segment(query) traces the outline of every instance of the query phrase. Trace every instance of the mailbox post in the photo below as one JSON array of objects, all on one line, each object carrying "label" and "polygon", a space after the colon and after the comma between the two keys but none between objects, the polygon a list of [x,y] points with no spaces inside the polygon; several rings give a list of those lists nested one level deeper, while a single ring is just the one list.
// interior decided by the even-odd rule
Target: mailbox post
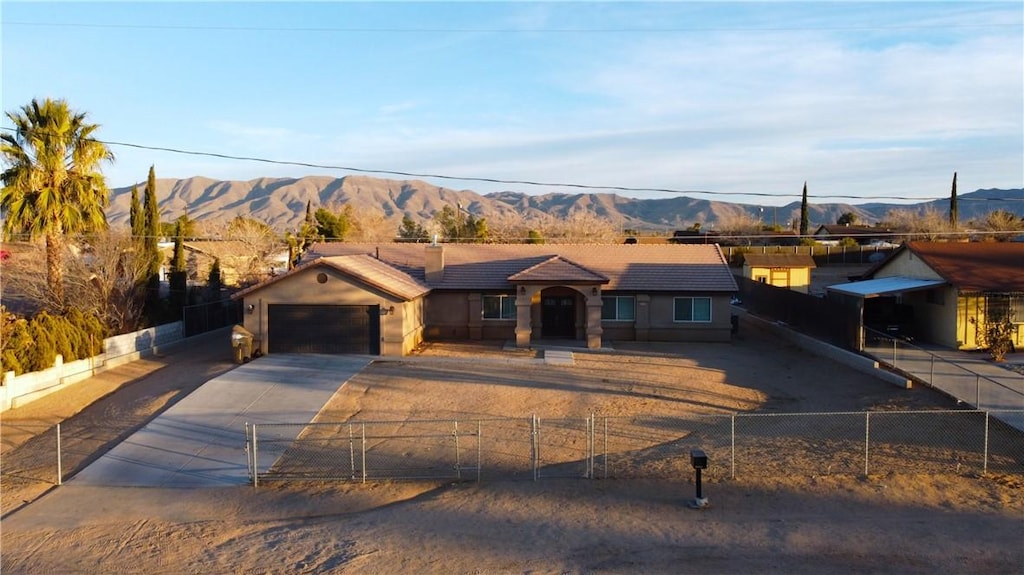
[{"label": "mailbox post", "polygon": [[690,451],[691,464],[695,471],[696,498],[691,501],[690,506],[697,509],[708,507],[708,499],[703,497],[702,490],[702,481],[701,472],[708,467],[708,459],[704,451],[695,449]]}]

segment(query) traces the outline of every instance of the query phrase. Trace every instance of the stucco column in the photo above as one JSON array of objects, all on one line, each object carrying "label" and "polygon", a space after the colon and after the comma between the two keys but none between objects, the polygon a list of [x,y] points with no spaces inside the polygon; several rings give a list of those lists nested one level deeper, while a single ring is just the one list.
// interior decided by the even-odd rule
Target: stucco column
[{"label": "stucco column", "polygon": [[646,294],[638,294],[636,297],[635,322],[635,341],[649,341],[650,317],[650,296]]},{"label": "stucco column", "polygon": [[599,294],[595,296],[588,296],[586,299],[586,336],[588,349],[599,349],[602,345],[602,337],[603,329],[601,324],[602,304],[602,299]]},{"label": "stucco column", "polygon": [[531,311],[531,304],[534,289],[526,289],[524,294],[521,287],[516,299],[517,317],[517,321],[515,330],[516,342],[516,346],[520,348],[528,348],[530,345],[532,332]]},{"label": "stucco column", "polygon": [[480,340],[482,337],[482,297],[480,293],[473,292],[468,295],[468,325],[469,339],[474,340]]}]

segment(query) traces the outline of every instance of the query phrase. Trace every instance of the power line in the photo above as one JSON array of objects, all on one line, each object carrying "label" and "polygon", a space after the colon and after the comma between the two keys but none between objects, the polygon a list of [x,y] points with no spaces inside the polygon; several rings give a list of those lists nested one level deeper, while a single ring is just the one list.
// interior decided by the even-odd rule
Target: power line
[{"label": "power line", "polygon": [[[549,182],[469,176],[459,176],[380,169],[371,169],[337,165],[282,160],[208,152],[196,151],[111,141],[100,141],[105,144],[188,155],[193,155],[262,163],[376,174],[397,175],[407,177],[436,179],[544,187],[558,187],[591,190],[610,190],[626,192],[654,192],[684,195],[699,194],[718,196],[795,197],[801,197],[803,193],[733,192],[702,190],[684,190],[669,188],[618,186],[614,185],[595,185],[559,182]],[[862,196],[835,194],[814,195],[815,198],[834,198],[864,200],[911,200],[922,201],[944,199],[945,196],[929,198],[898,196]],[[1009,198],[1004,201],[1018,200],[1024,202],[1024,198]],[[987,201],[994,199],[978,199]],[[970,200],[974,198],[963,198]]]},{"label": "power line", "polygon": [[59,22],[6,21],[4,26],[46,27],[100,29],[126,29],[188,31],[200,31],[330,33],[492,33],[500,34],[517,33],[579,33],[583,34],[634,33],[726,32],[786,32],[809,31],[881,31],[1019,28],[1018,24],[987,23],[981,24],[913,24],[882,26],[872,25],[830,26],[760,26],[657,27],[527,28],[523,27],[493,28],[395,27],[298,27],[264,26],[197,25],[88,23]]},{"label": "power line", "polygon": [[[583,184],[567,182],[546,182],[530,180],[507,179],[473,176],[460,176],[414,172],[386,169],[375,169],[338,165],[285,160],[203,151],[95,139],[95,141],[107,145],[186,155],[270,164],[352,172],[367,174],[395,175],[403,177],[437,179],[451,181],[476,182],[509,185],[516,185],[551,188],[565,188],[602,191],[666,193],[680,195],[742,196],[774,198],[785,197],[802,197],[802,192],[787,193],[751,192],[734,192],[703,190],[685,190],[670,188]],[[875,196],[832,194],[814,194],[815,198],[863,200],[907,200],[919,202],[946,199],[948,196],[924,197],[894,196]],[[957,198],[969,201],[1024,201],[1023,198]],[[17,131],[13,128],[0,126],[0,130]]]}]

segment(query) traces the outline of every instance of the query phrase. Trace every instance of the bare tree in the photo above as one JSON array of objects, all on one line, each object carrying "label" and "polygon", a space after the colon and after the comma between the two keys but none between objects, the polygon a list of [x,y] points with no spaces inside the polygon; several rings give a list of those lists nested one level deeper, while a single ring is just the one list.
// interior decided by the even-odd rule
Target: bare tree
[{"label": "bare tree", "polygon": [[[97,316],[111,333],[123,333],[132,331],[138,327],[144,306],[145,282],[148,272],[149,258],[137,250],[130,233],[123,231],[108,230],[68,241],[68,252],[63,260],[63,282],[65,297],[84,313]],[[45,280],[45,247],[41,244],[26,244],[19,247],[18,255],[4,263],[4,300],[10,309],[29,316],[53,297]]]},{"label": "bare tree", "polygon": [[1015,232],[1024,233],[1024,219],[1017,218],[1015,214],[1004,210],[994,210],[985,216],[983,220],[974,224],[979,228],[992,233],[992,234],[985,236],[996,241],[1008,241]]},{"label": "bare tree", "polygon": [[920,209],[907,208],[889,210],[882,224],[897,232],[905,233],[908,240],[936,240],[950,230],[949,218],[932,207],[925,207]]},{"label": "bare tree", "polygon": [[254,219],[239,216],[227,223],[219,222],[204,224],[203,233],[212,240],[204,244],[204,250],[210,258],[219,260],[227,283],[234,283],[240,285],[250,285],[267,279],[277,264],[275,259],[279,253],[283,253],[287,248],[284,238],[278,235],[269,225]]},{"label": "bare tree", "polygon": [[721,234],[725,236],[750,236],[758,234],[761,229],[761,223],[759,219],[753,215],[743,210],[739,210],[729,213],[720,215],[717,224]]},{"label": "bare tree", "polygon": [[618,241],[619,236],[617,228],[611,221],[586,211],[578,211],[561,220],[552,218],[542,224],[539,230],[542,236],[551,243],[613,243]]},{"label": "bare tree", "polygon": [[345,240],[349,242],[391,242],[397,235],[397,228],[393,220],[388,219],[382,211],[359,208],[353,208],[349,214],[350,228]]}]

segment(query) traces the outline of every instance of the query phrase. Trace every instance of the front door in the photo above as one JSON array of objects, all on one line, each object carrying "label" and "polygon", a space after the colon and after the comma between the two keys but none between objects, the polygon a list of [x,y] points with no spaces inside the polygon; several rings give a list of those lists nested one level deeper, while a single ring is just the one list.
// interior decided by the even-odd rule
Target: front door
[{"label": "front door", "polygon": [[575,297],[568,295],[546,296],[542,298],[542,336],[546,338],[563,338],[574,339],[576,335],[575,323],[576,315]]}]

